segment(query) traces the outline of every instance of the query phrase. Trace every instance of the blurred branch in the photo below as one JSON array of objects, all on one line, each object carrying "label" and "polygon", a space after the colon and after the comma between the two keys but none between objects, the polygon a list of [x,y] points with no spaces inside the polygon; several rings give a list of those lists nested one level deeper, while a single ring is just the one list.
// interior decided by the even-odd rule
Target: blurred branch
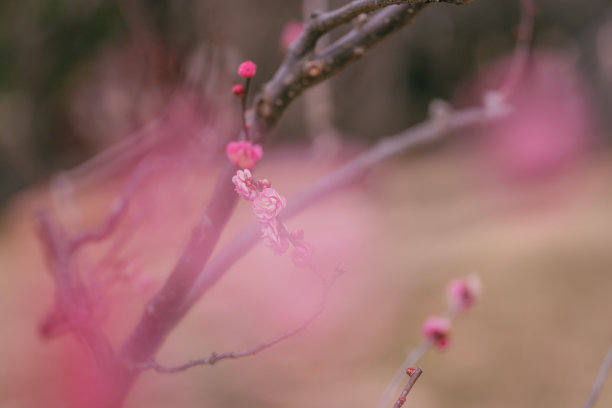
[{"label": "blurred branch", "polygon": [[55,297],[57,306],[63,318],[67,320],[71,330],[93,355],[99,367],[108,372],[114,368],[114,353],[107,338],[92,317],[92,308],[84,285],[77,271],[72,269],[70,259],[71,254],[70,241],[48,213],[42,211],[37,214],[37,230],[42,244],[45,250],[50,269],[55,285]]},{"label": "blurred branch", "polygon": [[601,389],[608,374],[612,365],[612,344],[608,350],[594,384],[590,394],[583,408],[592,408],[595,404],[599,396]]},{"label": "blurred branch", "polygon": [[[359,0],[325,13],[313,13],[299,38],[291,45],[285,58],[271,81],[265,84],[262,91],[255,99],[254,112],[251,112],[254,140],[263,139],[277,122],[287,106],[307,88],[328,78],[362,56],[372,47],[387,36],[412,21],[416,14],[430,3],[441,2],[438,0]],[[362,22],[342,37],[325,48],[319,53],[315,49],[318,40],[331,30],[352,21],[357,17],[383,8],[387,8]],[[472,0],[444,0],[444,2],[454,4],[467,4]]]},{"label": "blurred branch", "polygon": [[324,310],[332,286],[338,277],[345,272],[338,268],[335,273],[327,282],[323,282],[323,291],[320,302],[314,312],[303,321],[299,326],[255,347],[243,351],[219,353],[213,352],[207,357],[189,361],[178,366],[170,367],[166,367],[159,364],[153,360],[138,366],[138,368],[145,369],[152,369],[159,372],[168,373],[180,372],[199,365],[214,365],[216,362],[227,359],[236,359],[244,357],[253,356],[305,330]]},{"label": "blurred branch", "polygon": [[408,382],[402,391],[399,397],[392,408],[400,408],[404,405],[407,396],[421,375],[422,374],[422,370],[419,366],[415,371],[415,372],[411,374]]}]

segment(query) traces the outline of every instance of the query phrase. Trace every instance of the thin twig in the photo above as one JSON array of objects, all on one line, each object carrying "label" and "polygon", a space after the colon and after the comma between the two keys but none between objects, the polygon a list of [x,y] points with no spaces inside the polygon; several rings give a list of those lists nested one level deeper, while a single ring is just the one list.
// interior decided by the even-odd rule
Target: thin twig
[{"label": "thin twig", "polygon": [[270,340],[260,344],[252,348],[240,351],[228,352],[221,353],[213,352],[208,357],[192,360],[180,365],[172,367],[165,367],[152,360],[136,367],[143,369],[152,369],[159,372],[166,373],[173,373],[183,371],[196,366],[203,365],[213,365],[221,360],[230,359],[236,359],[255,355],[305,330],[324,310],[332,286],[336,280],[344,271],[340,269],[336,269],[335,273],[328,282],[324,282],[323,291],[319,304],[312,314],[308,317],[298,326]]},{"label": "thin twig", "polygon": [[583,408],[592,408],[595,404],[597,400],[600,393],[601,389],[608,374],[612,365],[612,346],[611,344],[604,359],[590,394]]},{"label": "thin twig", "polygon": [[411,374],[408,382],[402,391],[399,397],[395,403],[393,408],[401,408],[404,404],[406,402],[406,398],[408,394],[415,384],[417,380],[418,380],[422,373],[422,370],[419,366],[415,371],[415,372]]}]

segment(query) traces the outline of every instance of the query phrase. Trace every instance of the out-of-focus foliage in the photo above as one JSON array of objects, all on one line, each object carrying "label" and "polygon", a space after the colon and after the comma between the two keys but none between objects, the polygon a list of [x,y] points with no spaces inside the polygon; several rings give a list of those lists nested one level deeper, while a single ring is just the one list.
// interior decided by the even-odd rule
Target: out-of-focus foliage
[{"label": "out-of-focus foliage", "polygon": [[[0,6],[0,201],[4,201],[12,192],[61,168],[68,168],[86,159],[159,115],[168,99],[177,89],[187,90],[221,109],[232,100],[228,96],[236,63],[245,58],[255,60],[260,66],[255,88],[270,77],[282,58],[279,42],[284,25],[290,20],[301,19],[301,1],[271,0],[200,0],[4,0]],[[513,29],[518,19],[517,2],[505,0],[477,0],[468,6],[434,5],[417,18],[413,26],[404,29],[331,81],[334,92],[334,122],[345,137],[371,140],[402,129],[423,119],[431,98],[452,99],[458,86],[479,73],[491,61],[509,52],[514,44]],[[605,45],[611,42],[612,8],[607,0],[592,0],[586,2],[542,0],[537,3],[539,11],[536,29],[536,46],[569,50],[598,90],[602,110],[610,107],[612,83],[611,50]],[[280,126],[278,140],[298,140],[305,136],[301,104],[300,100],[286,114]],[[338,6],[346,1],[332,1],[330,7]]]}]

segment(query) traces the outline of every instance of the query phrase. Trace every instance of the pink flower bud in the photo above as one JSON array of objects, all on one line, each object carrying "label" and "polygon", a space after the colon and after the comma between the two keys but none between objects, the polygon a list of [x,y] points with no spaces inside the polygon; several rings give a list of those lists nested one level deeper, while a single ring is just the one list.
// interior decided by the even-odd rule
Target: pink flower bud
[{"label": "pink flower bud", "polygon": [[301,268],[305,268],[311,265],[312,258],[314,251],[310,245],[306,243],[302,243],[298,246],[291,252],[291,257],[293,262],[296,267]]},{"label": "pink flower bud", "polygon": [[427,318],[422,327],[422,333],[426,340],[434,344],[437,348],[442,349],[446,348],[448,346],[450,330],[450,322],[448,319],[435,316]]},{"label": "pink flower bud", "polygon": [[232,92],[236,97],[241,98],[244,96],[244,89],[243,85],[239,84],[232,86]]},{"label": "pink flower bud", "polygon": [[256,74],[256,70],[257,68],[256,64],[251,61],[246,61],[241,64],[240,65],[238,69],[238,75],[239,75],[246,79],[251,78]]},{"label": "pink flower bud", "polygon": [[229,142],[226,148],[226,154],[227,156],[233,164],[242,169],[252,169],[255,165],[263,156],[263,148],[259,145],[254,145],[249,141],[243,141],[239,142]]},{"label": "pink flower bud", "polygon": [[286,199],[275,190],[272,188],[265,188],[259,195],[252,205],[253,210],[258,220],[262,223],[266,223],[276,218],[280,212],[286,205]]},{"label": "pink flower bud", "polygon": [[253,179],[251,173],[248,169],[243,170],[238,170],[236,174],[232,177],[232,181],[235,186],[235,190],[240,196],[249,201],[254,201],[257,197],[259,193],[253,184]]},{"label": "pink flower bud", "polygon": [[454,280],[448,285],[448,296],[450,305],[457,311],[464,311],[471,307],[479,297],[481,293],[481,286],[482,286],[480,278],[476,275],[472,275],[466,278]]},{"label": "pink flower bud", "polygon": [[406,369],[406,373],[408,376],[412,376],[416,371],[416,369],[412,367],[410,367]]},{"label": "pink flower bud", "polygon": [[276,255],[281,255],[288,249],[289,245],[287,238],[280,233],[279,228],[279,223],[276,219],[272,219],[267,222],[261,224],[262,237],[264,242],[264,245],[271,248]]}]

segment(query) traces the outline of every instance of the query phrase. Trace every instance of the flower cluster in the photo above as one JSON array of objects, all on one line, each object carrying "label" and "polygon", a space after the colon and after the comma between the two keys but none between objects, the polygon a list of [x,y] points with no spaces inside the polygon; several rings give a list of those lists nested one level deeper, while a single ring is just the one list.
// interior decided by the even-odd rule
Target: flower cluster
[{"label": "flower cluster", "polygon": [[252,202],[252,210],[260,224],[264,245],[271,248],[279,256],[288,250],[290,244],[294,246],[291,256],[293,263],[298,267],[303,268],[310,267],[313,253],[313,248],[304,241],[304,234],[302,230],[296,230],[289,232],[287,227],[277,218],[286,205],[286,199],[275,190],[267,179],[255,181],[249,169],[239,170],[232,178],[236,193],[246,200]]},{"label": "flower cluster", "polygon": [[298,267],[303,268],[310,267],[313,251],[312,247],[303,241],[304,235],[302,230],[295,230],[290,233],[285,225],[278,218],[281,211],[286,205],[286,199],[271,187],[271,183],[266,179],[254,181],[251,171],[264,154],[261,145],[254,145],[249,139],[249,126],[246,121],[245,111],[250,79],[255,75],[257,67],[252,61],[245,61],[238,67],[238,74],[246,79],[245,86],[238,84],[233,86],[232,91],[236,97],[242,100],[242,108],[244,135],[246,140],[229,142],[226,148],[226,155],[233,164],[240,168],[232,178],[236,193],[246,200],[252,202],[252,209],[260,224],[264,245],[271,248],[275,254],[280,255],[286,252],[291,244],[294,248],[291,254],[292,261]]}]

